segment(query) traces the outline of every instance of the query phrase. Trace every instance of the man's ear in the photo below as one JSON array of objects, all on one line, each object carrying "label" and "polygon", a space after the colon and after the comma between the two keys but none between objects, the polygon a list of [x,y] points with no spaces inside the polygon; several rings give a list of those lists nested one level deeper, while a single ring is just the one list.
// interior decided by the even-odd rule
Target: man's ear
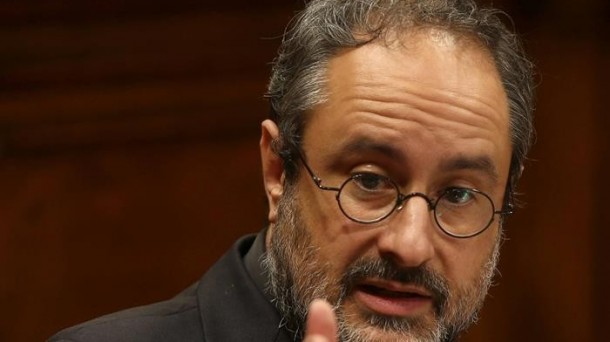
[{"label": "man's ear", "polygon": [[284,181],[284,171],[283,162],[278,153],[273,148],[274,141],[279,138],[279,130],[276,124],[270,120],[264,120],[261,125],[262,130],[261,134],[260,145],[263,178],[266,196],[267,196],[269,207],[268,219],[271,224],[275,224],[277,220],[277,213],[278,203],[283,193]]}]

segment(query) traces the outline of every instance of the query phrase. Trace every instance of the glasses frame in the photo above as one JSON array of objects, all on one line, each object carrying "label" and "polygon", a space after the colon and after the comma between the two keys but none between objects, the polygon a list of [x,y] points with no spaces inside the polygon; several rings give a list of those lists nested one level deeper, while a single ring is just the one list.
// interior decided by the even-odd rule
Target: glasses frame
[{"label": "glasses frame", "polygon": [[494,221],[495,215],[499,215],[502,217],[510,215],[514,213],[513,207],[509,202],[507,210],[495,210],[495,204],[489,195],[482,191],[472,188],[463,188],[484,196],[491,203],[492,211],[491,217],[485,226],[479,230],[473,233],[462,235],[453,233],[445,229],[439,221],[436,212],[436,207],[440,199],[444,196],[446,192],[434,200],[430,198],[425,194],[420,192],[414,192],[407,194],[403,194],[397,184],[391,178],[385,177],[394,187],[397,193],[397,198],[393,208],[386,214],[374,220],[368,221],[359,220],[352,217],[345,212],[340,200],[340,195],[344,186],[360,174],[356,174],[349,177],[343,182],[340,187],[329,187],[322,184],[322,179],[317,176],[305,160],[302,153],[298,150],[297,154],[300,160],[313,182],[320,190],[337,192],[335,197],[339,207],[344,216],[357,223],[364,224],[372,224],[380,222],[386,219],[396,211],[400,211],[405,202],[414,197],[421,197],[427,202],[429,210],[433,212],[434,219],[439,229],[449,236],[460,239],[470,238],[479,235],[488,229]]}]

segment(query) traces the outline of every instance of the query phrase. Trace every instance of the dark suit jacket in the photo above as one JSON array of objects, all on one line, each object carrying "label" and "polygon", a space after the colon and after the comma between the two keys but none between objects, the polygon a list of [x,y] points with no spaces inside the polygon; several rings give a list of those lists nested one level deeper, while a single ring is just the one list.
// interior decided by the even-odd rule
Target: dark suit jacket
[{"label": "dark suit jacket", "polygon": [[292,336],[284,329],[280,327],[280,316],[245,268],[244,258],[254,241],[255,236],[251,235],[242,238],[196,283],[172,299],[154,304],[135,308],[104,316],[65,330],[52,337],[49,342],[71,341],[76,342],[136,342],[145,341],[149,342],[194,341],[222,342],[271,341],[281,342],[293,341]]}]

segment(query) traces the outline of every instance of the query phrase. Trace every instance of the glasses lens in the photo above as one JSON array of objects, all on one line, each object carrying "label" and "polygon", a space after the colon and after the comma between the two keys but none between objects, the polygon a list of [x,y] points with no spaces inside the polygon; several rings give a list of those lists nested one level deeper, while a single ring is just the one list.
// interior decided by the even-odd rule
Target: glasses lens
[{"label": "glasses lens", "polygon": [[445,192],[438,200],[436,205],[435,214],[436,220],[443,230],[455,236],[467,236],[475,234],[485,229],[490,224],[493,217],[494,207],[490,198],[486,195],[473,189],[458,188],[454,188]]},{"label": "glasses lens", "polygon": [[361,173],[352,176],[343,184],[339,193],[339,204],[344,213],[353,220],[364,223],[376,222],[384,218],[391,213],[395,206],[398,195],[398,190],[392,181],[383,176],[371,173]]}]

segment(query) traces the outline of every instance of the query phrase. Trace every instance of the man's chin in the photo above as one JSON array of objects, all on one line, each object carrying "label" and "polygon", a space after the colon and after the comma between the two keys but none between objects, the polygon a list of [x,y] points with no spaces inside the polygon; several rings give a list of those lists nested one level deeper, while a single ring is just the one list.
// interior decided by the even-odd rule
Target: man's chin
[{"label": "man's chin", "polygon": [[349,322],[341,332],[342,341],[348,342],[352,341],[383,342],[420,342],[424,341],[429,342],[436,342],[440,341],[439,334],[435,334],[436,331],[429,328],[420,327],[416,328],[411,328],[407,331],[401,330],[397,330],[390,328],[385,328],[377,324],[372,324],[369,322]]},{"label": "man's chin", "polygon": [[[378,310],[372,309],[358,300],[356,296],[350,296],[342,303],[339,313],[339,319],[341,327],[341,335],[343,341],[437,341],[441,333],[432,306],[426,304],[423,306],[419,304],[412,306],[411,304],[407,305],[408,310],[401,309],[400,312],[408,311],[408,314],[404,315],[383,314]],[[388,309],[384,307],[384,311],[393,311],[397,308]]]}]

